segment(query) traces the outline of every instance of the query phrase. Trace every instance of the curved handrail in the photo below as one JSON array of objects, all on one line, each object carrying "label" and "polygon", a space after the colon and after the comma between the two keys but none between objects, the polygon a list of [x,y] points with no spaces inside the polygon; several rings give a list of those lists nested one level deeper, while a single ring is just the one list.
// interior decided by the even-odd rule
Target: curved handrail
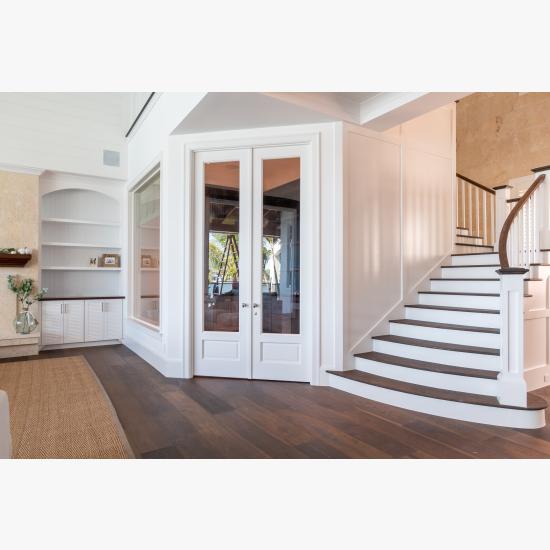
[{"label": "curved handrail", "polygon": [[507,242],[510,229],[514,220],[521,209],[545,179],[545,174],[540,174],[533,183],[515,205],[511,211],[503,224],[499,239],[498,251],[501,268],[506,269],[510,267],[507,252]]}]

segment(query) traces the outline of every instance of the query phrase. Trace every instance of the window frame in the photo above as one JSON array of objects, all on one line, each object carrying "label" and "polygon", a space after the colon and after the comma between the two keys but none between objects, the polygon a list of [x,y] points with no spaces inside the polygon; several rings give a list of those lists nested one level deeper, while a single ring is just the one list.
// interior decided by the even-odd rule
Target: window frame
[{"label": "window frame", "polygon": [[[161,259],[162,237],[162,226],[163,222],[162,207],[162,191],[163,187],[161,163],[159,162],[150,170],[134,185],[128,191],[128,237],[129,259],[129,292],[130,298],[128,306],[128,319],[151,330],[160,334],[162,323],[162,263]],[[135,217],[136,193],[158,177],[159,181],[160,200],[159,217],[159,249],[158,253],[159,267],[158,275],[159,281],[159,296],[158,300],[159,318],[158,325],[147,321],[137,316],[135,311],[136,305],[136,289],[138,288],[137,279],[140,275],[141,262],[141,258],[136,249],[136,219]]]}]

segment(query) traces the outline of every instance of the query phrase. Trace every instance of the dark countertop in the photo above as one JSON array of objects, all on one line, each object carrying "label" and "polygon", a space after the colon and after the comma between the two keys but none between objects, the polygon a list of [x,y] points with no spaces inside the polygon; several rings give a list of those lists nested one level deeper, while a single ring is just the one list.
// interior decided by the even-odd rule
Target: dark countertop
[{"label": "dark countertop", "polygon": [[79,296],[55,297],[45,296],[39,301],[57,301],[80,300],[98,300],[119,299],[125,299],[125,296]]}]

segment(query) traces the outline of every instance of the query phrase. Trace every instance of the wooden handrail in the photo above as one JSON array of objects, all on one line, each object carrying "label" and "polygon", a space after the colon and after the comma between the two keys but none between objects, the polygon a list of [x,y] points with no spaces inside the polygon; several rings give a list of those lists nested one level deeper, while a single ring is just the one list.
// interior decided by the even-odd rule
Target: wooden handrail
[{"label": "wooden handrail", "polygon": [[510,268],[507,252],[507,242],[510,229],[514,220],[525,204],[545,179],[545,174],[540,174],[533,183],[515,205],[511,211],[503,224],[499,239],[498,251],[501,268],[507,269]]},{"label": "wooden handrail", "polygon": [[495,194],[495,190],[491,188],[485,186],[473,180],[458,173],[456,173],[456,177],[457,177],[493,195]]}]

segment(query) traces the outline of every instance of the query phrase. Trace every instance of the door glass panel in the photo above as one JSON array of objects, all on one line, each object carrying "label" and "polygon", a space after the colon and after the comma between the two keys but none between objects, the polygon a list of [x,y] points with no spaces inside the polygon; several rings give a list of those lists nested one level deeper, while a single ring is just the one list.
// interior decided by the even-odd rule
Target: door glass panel
[{"label": "door glass panel", "polygon": [[238,161],[205,163],[205,207],[204,254],[205,262],[204,269],[205,279],[203,295],[204,315],[204,331],[239,332],[239,177],[240,167]]},{"label": "door glass panel", "polygon": [[263,160],[263,226],[262,249],[262,327],[264,333],[299,334],[300,330],[300,158]]}]

